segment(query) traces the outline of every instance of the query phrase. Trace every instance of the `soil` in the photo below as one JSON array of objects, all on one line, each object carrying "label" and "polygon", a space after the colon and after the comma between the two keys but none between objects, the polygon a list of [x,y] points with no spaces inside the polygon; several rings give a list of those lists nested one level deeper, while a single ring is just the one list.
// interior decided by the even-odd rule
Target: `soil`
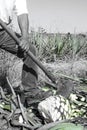
[{"label": "soil", "polygon": [[[87,60],[85,59],[78,59],[80,60],[72,61],[72,60],[68,62],[64,61],[55,62],[49,63],[43,63],[44,66],[52,73],[55,78],[55,79],[57,82],[58,88],[61,87],[62,87],[61,84],[62,82],[62,85],[67,87],[68,84],[68,90],[72,85],[74,88],[75,89],[79,90],[77,89],[83,90],[87,92],[87,88],[85,82],[86,84],[87,74]],[[39,70],[39,80],[38,82],[39,86],[43,87],[44,85],[45,87],[46,83],[50,84],[52,83],[44,73],[44,72],[41,71],[41,69],[37,69]],[[66,79],[67,79],[67,82],[63,81]],[[64,84],[66,85],[63,85]]]}]

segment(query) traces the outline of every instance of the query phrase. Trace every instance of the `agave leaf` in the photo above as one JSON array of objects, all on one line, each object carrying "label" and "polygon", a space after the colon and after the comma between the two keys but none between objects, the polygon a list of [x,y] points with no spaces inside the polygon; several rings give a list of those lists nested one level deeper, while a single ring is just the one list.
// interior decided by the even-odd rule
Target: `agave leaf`
[{"label": "agave leaf", "polygon": [[0,108],[4,109],[5,110],[11,111],[11,105],[9,104],[0,104]]},{"label": "agave leaf", "polygon": [[[61,123],[57,125],[50,129],[48,130],[83,130],[84,126],[79,125],[81,124],[76,125],[72,123]],[[85,130],[87,130],[86,128]]]}]

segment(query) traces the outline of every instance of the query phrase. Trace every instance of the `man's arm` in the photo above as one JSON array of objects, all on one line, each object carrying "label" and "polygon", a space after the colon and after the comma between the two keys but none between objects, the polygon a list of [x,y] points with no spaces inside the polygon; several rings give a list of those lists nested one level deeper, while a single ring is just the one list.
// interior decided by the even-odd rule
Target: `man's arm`
[{"label": "man's arm", "polygon": [[30,35],[27,34],[29,34],[28,30],[29,32],[29,25],[28,14],[22,14],[18,16],[18,21],[21,32],[22,36],[23,37],[25,38]]},{"label": "man's arm", "polygon": [[22,14],[18,16],[18,23],[21,31],[22,39],[21,40],[20,47],[24,50],[28,51],[29,49],[29,38],[28,40],[29,36],[29,25],[28,14]]}]

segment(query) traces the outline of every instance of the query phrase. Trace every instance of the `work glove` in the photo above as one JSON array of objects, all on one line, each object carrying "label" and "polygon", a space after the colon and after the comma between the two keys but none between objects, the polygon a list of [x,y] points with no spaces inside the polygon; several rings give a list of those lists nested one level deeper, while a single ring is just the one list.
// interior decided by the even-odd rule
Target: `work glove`
[{"label": "work glove", "polygon": [[21,41],[19,45],[23,51],[24,51],[28,52],[29,50],[29,38],[27,37],[23,37],[22,36]]}]

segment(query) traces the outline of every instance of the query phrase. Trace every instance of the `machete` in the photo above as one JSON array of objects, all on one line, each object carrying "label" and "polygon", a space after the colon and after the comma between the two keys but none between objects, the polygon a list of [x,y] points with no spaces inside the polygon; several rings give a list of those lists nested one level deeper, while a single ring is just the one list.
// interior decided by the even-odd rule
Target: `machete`
[{"label": "machete", "polygon": [[[44,67],[44,65],[42,65],[42,63],[29,51],[27,52],[26,52],[35,63],[39,66],[48,77],[53,83],[56,83],[56,80],[53,74]],[[20,40],[10,28],[8,28],[6,24],[0,19],[0,24],[3,29],[15,40],[18,45],[20,45],[21,40],[20,42]],[[56,88],[56,87],[54,84],[55,88]]]}]

